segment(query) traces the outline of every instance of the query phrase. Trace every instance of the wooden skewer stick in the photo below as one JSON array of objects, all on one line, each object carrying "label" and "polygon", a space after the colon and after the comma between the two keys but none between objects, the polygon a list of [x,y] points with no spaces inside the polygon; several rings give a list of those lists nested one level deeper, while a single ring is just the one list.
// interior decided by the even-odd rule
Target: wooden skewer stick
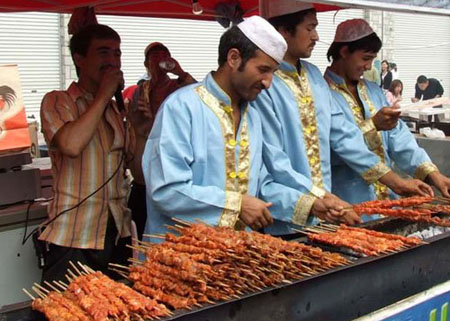
[{"label": "wooden skewer stick", "polygon": [[81,276],[82,274],[80,271],[72,261],[69,261],[69,263],[78,275]]},{"label": "wooden skewer stick", "polygon": [[138,259],[130,258],[128,260],[129,262],[134,264],[141,265],[145,263],[145,262]]},{"label": "wooden skewer stick", "polygon": [[135,246],[128,244],[126,244],[126,247],[136,250],[142,253],[145,253],[146,251],[147,250],[139,246]]},{"label": "wooden skewer stick", "polygon": [[130,268],[130,267],[118,264],[113,263],[109,263],[108,265],[113,267],[123,269],[122,271],[123,272],[124,272],[123,270],[127,270],[127,272]]},{"label": "wooden skewer stick", "polygon": [[47,296],[37,288],[34,286],[33,285],[32,289],[36,294],[42,298],[46,298]]},{"label": "wooden skewer stick", "polygon": [[171,219],[176,222],[187,226],[192,226],[192,223],[189,222],[178,218],[172,217]]},{"label": "wooden skewer stick", "polygon": [[61,284],[54,280],[53,283],[59,287],[64,291],[68,290],[67,289],[67,287],[65,287]]},{"label": "wooden skewer stick", "polygon": [[48,286],[49,288],[58,293],[60,293],[62,292],[50,283],[48,281],[44,281],[44,284]]},{"label": "wooden skewer stick", "polygon": [[35,282],[34,285],[35,286],[40,290],[44,292],[45,294],[49,294],[50,292],[49,290],[43,287],[39,284]]},{"label": "wooden skewer stick", "polygon": [[163,234],[143,234],[143,237],[150,238],[164,239],[167,237]]},{"label": "wooden skewer stick", "polygon": [[65,274],[66,279],[70,282],[69,283],[73,282],[73,280],[68,276],[70,275]]},{"label": "wooden skewer stick", "polygon": [[[133,314],[135,318],[136,318],[140,321],[146,321],[137,313],[135,313]],[[119,320],[121,320],[120,317]]]},{"label": "wooden skewer stick", "polygon": [[108,269],[117,273],[121,276],[128,280],[129,280],[129,276],[127,275],[122,271],[118,269],[112,268],[110,268]]},{"label": "wooden skewer stick", "polygon": [[91,268],[87,265],[84,265],[84,266],[88,273],[95,273],[96,271]]},{"label": "wooden skewer stick", "polygon": [[37,300],[36,299],[27,289],[23,288],[22,289],[24,292],[25,293],[33,300]]},{"label": "wooden skewer stick", "polygon": [[69,287],[69,285],[62,281],[60,281],[58,282],[67,288]]},{"label": "wooden skewer stick", "polygon": [[77,263],[83,271],[87,274],[92,273],[88,270],[87,266],[83,265],[80,261],[77,261]]},{"label": "wooden skewer stick", "polygon": [[72,270],[68,269],[67,272],[71,275],[74,280],[77,278],[77,274],[76,276],[75,274]]},{"label": "wooden skewer stick", "polygon": [[140,246],[144,248],[150,248],[156,245],[156,243],[148,242],[144,241],[136,240],[136,243]]},{"label": "wooden skewer stick", "polygon": [[165,227],[169,229],[177,232],[182,234],[182,229],[178,228],[175,226],[170,225],[166,224],[164,224]]}]

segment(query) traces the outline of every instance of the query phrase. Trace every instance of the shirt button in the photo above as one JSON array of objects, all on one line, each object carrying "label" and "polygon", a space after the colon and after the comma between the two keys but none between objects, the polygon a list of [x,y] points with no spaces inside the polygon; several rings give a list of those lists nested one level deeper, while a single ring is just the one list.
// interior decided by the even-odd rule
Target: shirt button
[{"label": "shirt button", "polygon": [[228,142],[229,145],[234,147],[235,145],[236,147],[237,141],[233,139],[232,139],[231,138]]},{"label": "shirt button", "polygon": [[240,146],[243,147],[244,147],[248,146],[248,142],[245,140],[241,140],[240,142]]},{"label": "shirt button", "polygon": [[236,171],[235,173],[234,171],[229,174],[230,178],[234,178],[233,179],[237,177]]}]

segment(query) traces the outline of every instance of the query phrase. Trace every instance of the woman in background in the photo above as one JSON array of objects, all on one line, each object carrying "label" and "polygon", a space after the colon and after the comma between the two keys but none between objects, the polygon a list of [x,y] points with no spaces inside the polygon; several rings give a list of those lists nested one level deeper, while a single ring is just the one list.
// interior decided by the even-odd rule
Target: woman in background
[{"label": "woman in background", "polygon": [[394,79],[396,80],[393,80],[390,86],[388,91],[386,93],[386,98],[389,103],[391,107],[402,100],[403,83],[398,79]]},{"label": "woman in background", "polygon": [[389,69],[389,64],[387,60],[383,60],[381,64],[381,83],[380,87],[385,91],[387,91],[390,87],[392,80],[392,74],[390,70]]}]

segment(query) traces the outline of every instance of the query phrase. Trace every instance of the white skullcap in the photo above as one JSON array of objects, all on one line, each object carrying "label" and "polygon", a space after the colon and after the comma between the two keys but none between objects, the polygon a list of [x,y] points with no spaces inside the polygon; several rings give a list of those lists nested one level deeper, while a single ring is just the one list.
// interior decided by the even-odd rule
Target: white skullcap
[{"label": "white skullcap", "polygon": [[373,30],[368,22],[363,19],[350,19],[352,20],[347,20],[339,24],[336,31],[334,42],[352,42],[363,38],[375,32]]},{"label": "white skullcap", "polygon": [[279,32],[267,21],[259,16],[252,16],[239,23],[237,26],[247,38],[257,46],[261,50],[280,64],[283,60],[287,48],[287,43]]},{"label": "white skullcap", "polygon": [[296,12],[314,8],[312,3],[301,2],[294,0],[260,0],[259,2],[260,8],[260,12],[261,16],[267,19],[283,15],[294,13]]}]

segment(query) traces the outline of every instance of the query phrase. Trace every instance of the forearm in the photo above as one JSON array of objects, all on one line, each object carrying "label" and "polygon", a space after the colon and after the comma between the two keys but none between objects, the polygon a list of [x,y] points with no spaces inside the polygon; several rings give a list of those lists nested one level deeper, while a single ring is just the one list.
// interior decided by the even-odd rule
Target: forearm
[{"label": "forearm", "polygon": [[399,189],[401,185],[403,179],[391,170],[379,179],[379,182],[387,186],[393,190],[395,191]]},{"label": "forearm", "polygon": [[128,152],[128,167],[130,170],[134,180],[138,183],[144,185],[145,183],[142,170],[142,156],[145,149],[146,144],[147,140],[147,137],[140,136],[136,136],[136,142],[134,150]]},{"label": "forearm", "polygon": [[92,138],[98,126],[98,124],[109,101],[102,98],[96,98],[92,104],[87,109],[77,120],[67,123],[59,130],[53,139],[52,145],[53,144],[64,154],[71,157],[76,157],[81,153]]}]

